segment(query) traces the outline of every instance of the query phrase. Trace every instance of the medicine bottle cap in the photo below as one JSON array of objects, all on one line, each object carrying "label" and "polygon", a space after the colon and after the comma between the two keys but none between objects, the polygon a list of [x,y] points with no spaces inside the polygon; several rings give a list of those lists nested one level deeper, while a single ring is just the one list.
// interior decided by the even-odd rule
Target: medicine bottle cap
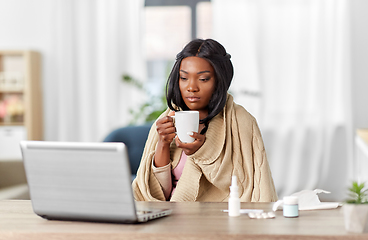
[{"label": "medicine bottle cap", "polygon": [[232,177],[231,187],[237,187],[237,178],[235,175],[233,176]]},{"label": "medicine bottle cap", "polygon": [[290,205],[294,205],[298,204],[298,197],[296,196],[287,196],[283,198],[284,204]]}]

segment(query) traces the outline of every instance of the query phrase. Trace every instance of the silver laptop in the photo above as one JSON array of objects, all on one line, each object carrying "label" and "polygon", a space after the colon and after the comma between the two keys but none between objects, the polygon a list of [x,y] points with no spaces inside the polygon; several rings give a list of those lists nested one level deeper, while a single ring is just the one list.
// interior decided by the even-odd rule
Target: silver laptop
[{"label": "silver laptop", "polygon": [[20,145],[33,209],[36,214],[44,218],[52,220],[67,220],[126,223],[142,222],[171,214],[171,209],[136,209],[131,184],[131,175],[126,145],[122,143],[88,143],[33,141],[21,141]]}]

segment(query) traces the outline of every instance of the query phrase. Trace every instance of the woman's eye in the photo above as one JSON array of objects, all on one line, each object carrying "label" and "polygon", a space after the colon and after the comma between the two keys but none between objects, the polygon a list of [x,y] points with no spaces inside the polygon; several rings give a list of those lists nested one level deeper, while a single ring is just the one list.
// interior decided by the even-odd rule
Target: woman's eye
[{"label": "woman's eye", "polygon": [[200,81],[206,81],[210,80],[210,78],[201,78]]},{"label": "woman's eye", "polygon": [[180,77],[181,80],[186,80],[188,79],[184,77]]}]

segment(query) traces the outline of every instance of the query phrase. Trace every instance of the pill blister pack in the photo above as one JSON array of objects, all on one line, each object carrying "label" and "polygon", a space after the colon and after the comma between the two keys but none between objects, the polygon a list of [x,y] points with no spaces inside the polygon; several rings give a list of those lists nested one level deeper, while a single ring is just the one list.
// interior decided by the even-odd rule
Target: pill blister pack
[{"label": "pill blister pack", "polygon": [[252,212],[248,213],[248,216],[252,219],[271,219],[276,217],[275,213],[273,212]]}]

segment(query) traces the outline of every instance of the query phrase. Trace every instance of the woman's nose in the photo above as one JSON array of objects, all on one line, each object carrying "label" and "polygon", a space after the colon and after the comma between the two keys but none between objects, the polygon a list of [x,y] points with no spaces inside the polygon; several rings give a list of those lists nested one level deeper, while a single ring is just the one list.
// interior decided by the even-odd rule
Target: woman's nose
[{"label": "woman's nose", "polygon": [[189,80],[188,86],[187,90],[190,92],[197,92],[199,90],[197,84],[195,80]]}]

